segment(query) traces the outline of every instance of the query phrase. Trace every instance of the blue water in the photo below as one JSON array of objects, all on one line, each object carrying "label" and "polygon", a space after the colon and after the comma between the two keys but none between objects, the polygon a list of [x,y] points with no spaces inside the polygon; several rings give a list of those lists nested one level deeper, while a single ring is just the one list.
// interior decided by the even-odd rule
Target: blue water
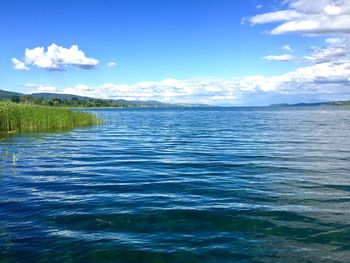
[{"label": "blue water", "polygon": [[93,111],[104,119],[104,125],[60,133],[26,134],[0,140],[0,262],[231,262],[350,262],[350,107],[332,107],[219,109],[118,109]]}]

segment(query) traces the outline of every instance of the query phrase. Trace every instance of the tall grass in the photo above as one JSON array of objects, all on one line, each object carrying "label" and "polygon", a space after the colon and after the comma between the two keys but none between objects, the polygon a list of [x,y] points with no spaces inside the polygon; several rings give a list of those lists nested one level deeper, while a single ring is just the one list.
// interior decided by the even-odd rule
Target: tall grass
[{"label": "tall grass", "polygon": [[100,123],[100,120],[93,114],[85,112],[75,111],[67,108],[51,107],[41,106],[22,104],[18,104],[10,102],[0,102],[0,132],[32,132],[39,131],[62,130],[78,127],[88,126]]}]

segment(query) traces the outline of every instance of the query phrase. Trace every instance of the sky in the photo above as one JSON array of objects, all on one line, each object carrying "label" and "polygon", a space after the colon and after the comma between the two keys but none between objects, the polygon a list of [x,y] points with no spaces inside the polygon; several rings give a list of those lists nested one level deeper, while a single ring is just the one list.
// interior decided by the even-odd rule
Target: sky
[{"label": "sky", "polygon": [[28,93],[44,92],[65,93],[108,99],[151,100],[175,103],[199,103],[228,106],[268,105],[278,103],[316,102],[334,100],[350,100],[350,0],[236,0],[123,0],[84,0],[56,1],[30,0],[1,0],[0,5],[0,89]]}]

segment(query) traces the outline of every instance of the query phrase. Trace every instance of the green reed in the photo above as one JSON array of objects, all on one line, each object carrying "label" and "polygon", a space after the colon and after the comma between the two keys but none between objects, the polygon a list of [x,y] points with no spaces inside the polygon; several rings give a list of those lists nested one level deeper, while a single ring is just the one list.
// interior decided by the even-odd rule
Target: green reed
[{"label": "green reed", "polygon": [[85,112],[77,111],[67,108],[31,105],[27,104],[18,104],[10,102],[0,102],[0,132],[4,133],[17,132],[32,132],[39,131],[62,130],[99,124],[101,122],[99,118],[93,114]]}]

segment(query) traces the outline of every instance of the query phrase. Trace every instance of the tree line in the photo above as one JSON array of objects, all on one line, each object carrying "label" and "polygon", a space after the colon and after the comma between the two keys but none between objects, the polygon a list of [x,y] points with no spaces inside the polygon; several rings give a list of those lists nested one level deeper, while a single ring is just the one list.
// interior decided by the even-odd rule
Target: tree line
[{"label": "tree line", "polygon": [[5,100],[10,100],[11,102],[18,103],[47,106],[66,107],[130,107],[134,106],[129,103],[118,102],[110,100],[94,99],[90,99],[82,100],[76,97],[72,97],[71,99],[62,99],[54,97],[50,98],[38,97],[34,97],[30,95],[26,95],[24,96],[13,96],[8,99],[2,99]]}]

